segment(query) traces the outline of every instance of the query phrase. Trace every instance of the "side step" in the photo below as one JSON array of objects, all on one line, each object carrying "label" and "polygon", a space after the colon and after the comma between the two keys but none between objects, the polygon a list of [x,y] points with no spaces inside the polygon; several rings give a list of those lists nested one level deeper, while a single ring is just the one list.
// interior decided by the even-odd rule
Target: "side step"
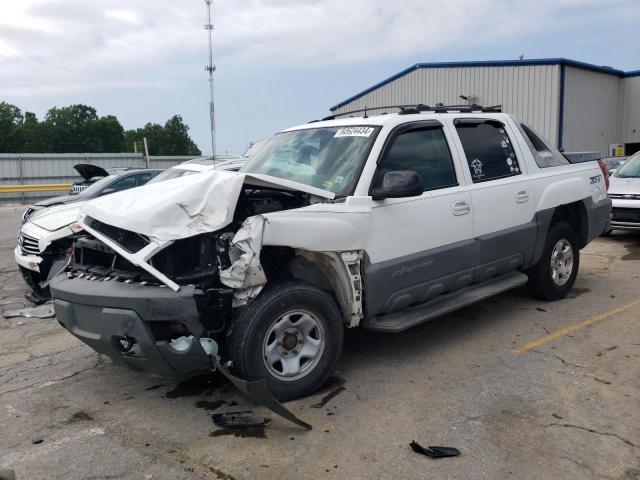
[{"label": "side step", "polygon": [[472,304],[478,301],[522,285],[526,283],[528,279],[526,275],[520,272],[512,272],[475,285],[468,286],[461,290],[440,296],[422,304],[414,306],[404,311],[390,313],[377,316],[363,322],[363,328],[375,331],[396,333]]}]

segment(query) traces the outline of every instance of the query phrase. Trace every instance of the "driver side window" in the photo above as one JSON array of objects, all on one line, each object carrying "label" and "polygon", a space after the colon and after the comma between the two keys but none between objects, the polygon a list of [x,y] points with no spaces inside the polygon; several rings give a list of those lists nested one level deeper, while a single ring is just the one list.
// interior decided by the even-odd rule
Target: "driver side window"
[{"label": "driver side window", "polygon": [[384,157],[377,177],[381,180],[386,172],[402,170],[414,170],[419,174],[425,191],[450,187],[458,185],[452,157],[442,127],[424,127],[407,131],[400,134],[393,139],[393,144]]}]

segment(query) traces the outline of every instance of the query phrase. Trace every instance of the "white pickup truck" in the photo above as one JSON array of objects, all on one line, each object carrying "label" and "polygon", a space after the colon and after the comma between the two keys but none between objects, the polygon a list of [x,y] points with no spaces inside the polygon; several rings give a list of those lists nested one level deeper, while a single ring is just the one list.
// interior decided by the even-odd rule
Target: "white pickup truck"
[{"label": "white pickup truck", "polygon": [[562,154],[513,116],[478,107],[450,109],[419,106],[393,114],[332,119],[302,125],[277,134],[238,172],[213,171],[94,200],[84,205],[79,223],[90,236],[76,240],[72,270],[51,282],[57,318],[65,328],[98,351],[129,367],[173,374],[210,368],[213,356],[247,382],[264,379],[270,392],[281,401],[311,393],[327,379],[341,354],[344,329],[358,327],[387,332],[400,331],[525,283],[538,298],[555,301],[568,294],[578,273],[580,250],[608,228],[612,203],[606,196],[608,177],[603,165],[583,155]]}]

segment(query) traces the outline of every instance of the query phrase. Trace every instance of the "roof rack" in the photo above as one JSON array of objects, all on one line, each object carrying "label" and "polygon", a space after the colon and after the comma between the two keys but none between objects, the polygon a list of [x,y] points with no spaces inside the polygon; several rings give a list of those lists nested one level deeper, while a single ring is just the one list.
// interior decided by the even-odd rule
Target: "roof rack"
[{"label": "roof rack", "polygon": [[373,110],[399,109],[398,114],[402,115],[413,114],[418,114],[423,112],[444,113],[448,113],[452,112],[459,113],[498,113],[502,111],[502,105],[487,106],[487,107],[475,104],[469,105],[444,105],[438,102],[434,107],[422,104],[412,105],[394,105],[379,107],[364,107],[366,108],[331,115],[321,120],[332,120],[340,117],[362,113],[367,119],[367,113]]}]

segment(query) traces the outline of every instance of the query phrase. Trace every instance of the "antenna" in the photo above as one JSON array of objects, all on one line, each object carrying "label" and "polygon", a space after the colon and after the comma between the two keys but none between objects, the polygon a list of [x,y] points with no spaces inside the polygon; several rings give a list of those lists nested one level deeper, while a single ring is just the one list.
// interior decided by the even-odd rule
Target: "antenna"
[{"label": "antenna", "polygon": [[208,31],[209,51],[209,63],[205,67],[205,71],[209,72],[210,100],[210,120],[211,134],[212,156],[213,161],[215,165],[216,145],[216,132],[215,115],[214,92],[214,81],[213,74],[216,70],[216,67],[213,63],[213,34],[214,26],[212,22],[212,5],[214,0],[205,0],[207,7],[208,19],[208,23],[203,26]]}]

